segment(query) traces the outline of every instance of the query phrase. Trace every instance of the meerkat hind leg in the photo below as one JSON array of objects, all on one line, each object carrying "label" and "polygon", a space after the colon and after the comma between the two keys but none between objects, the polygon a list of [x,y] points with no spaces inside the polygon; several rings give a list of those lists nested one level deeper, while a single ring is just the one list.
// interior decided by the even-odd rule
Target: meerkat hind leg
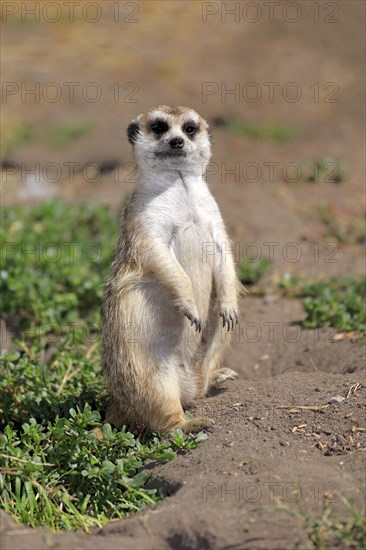
[{"label": "meerkat hind leg", "polygon": [[[217,329],[208,347],[203,364],[203,369],[206,374],[205,378],[206,378],[204,390],[204,396],[212,388],[216,387],[227,380],[237,378],[238,374],[234,370],[227,368],[221,368],[223,356],[230,342],[232,335],[228,333],[224,333],[224,338],[223,340],[222,328],[220,325]],[[212,323],[215,321],[212,318]]]},{"label": "meerkat hind leg", "polygon": [[234,370],[227,368],[221,368],[220,366],[226,346],[218,343],[219,336],[217,334],[211,345],[211,349],[208,350],[205,369],[207,374],[207,376],[204,395],[212,388],[216,387],[227,380],[238,378],[238,374]]}]

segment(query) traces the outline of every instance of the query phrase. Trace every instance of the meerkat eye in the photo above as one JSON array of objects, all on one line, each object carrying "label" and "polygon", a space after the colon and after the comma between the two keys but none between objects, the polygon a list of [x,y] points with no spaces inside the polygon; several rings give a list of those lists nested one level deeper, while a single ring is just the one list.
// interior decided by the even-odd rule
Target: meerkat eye
[{"label": "meerkat eye", "polygon": [[165,121],[161,120],[156,120],[158,121],[153,122],[150,126],[151,131],[158,135],[160,135],[168,131],[169,128],[167,123]]},{"label": "meerkat eye", "polygon": [[184,132],[189,136],[193,136],[197,131],[197,127],[192,123],[187,123],[184,127]]}]

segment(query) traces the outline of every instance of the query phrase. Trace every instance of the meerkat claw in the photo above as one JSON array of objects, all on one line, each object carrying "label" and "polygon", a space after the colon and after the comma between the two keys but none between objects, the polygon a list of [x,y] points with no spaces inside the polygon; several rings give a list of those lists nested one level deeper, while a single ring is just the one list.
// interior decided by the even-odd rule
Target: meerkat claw
[{"label": "meerkat claw", "polygon": [[194,322],[196,328],[196,332],[199,332],[200,334],[201,330],[201,324],[196,318]]},{"label": "meerkat claw", "polygon": [[[228,332],[233,331],[235,326],[238,324],[238,319],[237,315],[235,311],[231,312],[233,313],[220,313],[219,315],[222,317],[223,321],[223,329],[226,326]],[[235,318],[235,323],[234,320],[234,316]]]},{"label": "meerkat claw", "polygon": [[201,324],[199,320],[191,314],[185,314],[187,318],[191,321],[191,326],[195,325],[195,328],[197,332],[201,332]]}]

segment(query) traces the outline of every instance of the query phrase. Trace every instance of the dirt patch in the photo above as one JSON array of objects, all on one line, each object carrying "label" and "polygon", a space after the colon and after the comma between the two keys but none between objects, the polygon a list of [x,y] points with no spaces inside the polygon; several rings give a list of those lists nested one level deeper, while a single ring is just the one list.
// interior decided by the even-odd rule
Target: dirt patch
[{"label": "dirt patch", "polygon": [[240,322],[235,333],[232,355],[229,359],[230,367],[237,371],[244,378],[263,378],[287,373],[300,372],[316,375],[321,371],[330,373],[351,374],[363,379],[364,373],[365,347],[363,342],[351,340],[346,337],[342,340],[334,328],[307,330],[302,327],[301,322],[305,316],[300,300],[277,299],[273,304],[267,297],[261,298],[248,297],[242,300]]}]

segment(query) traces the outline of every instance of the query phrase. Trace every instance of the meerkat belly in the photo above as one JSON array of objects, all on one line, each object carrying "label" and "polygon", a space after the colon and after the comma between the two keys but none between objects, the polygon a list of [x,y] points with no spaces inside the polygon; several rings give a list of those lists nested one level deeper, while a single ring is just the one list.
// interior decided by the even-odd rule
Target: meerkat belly
[{"label": "meerkat belly", "polygon": [[213,271],[213,256],[212,235],[210,230],[208,224],[201,220],[194,213],[188,216],[183,216],[180,222],[175,227],[171,242],[171,249],[180,264],[191,280],[196,303],[202,315],[207,312],[209,305],[213,281],[212,273]]}]

